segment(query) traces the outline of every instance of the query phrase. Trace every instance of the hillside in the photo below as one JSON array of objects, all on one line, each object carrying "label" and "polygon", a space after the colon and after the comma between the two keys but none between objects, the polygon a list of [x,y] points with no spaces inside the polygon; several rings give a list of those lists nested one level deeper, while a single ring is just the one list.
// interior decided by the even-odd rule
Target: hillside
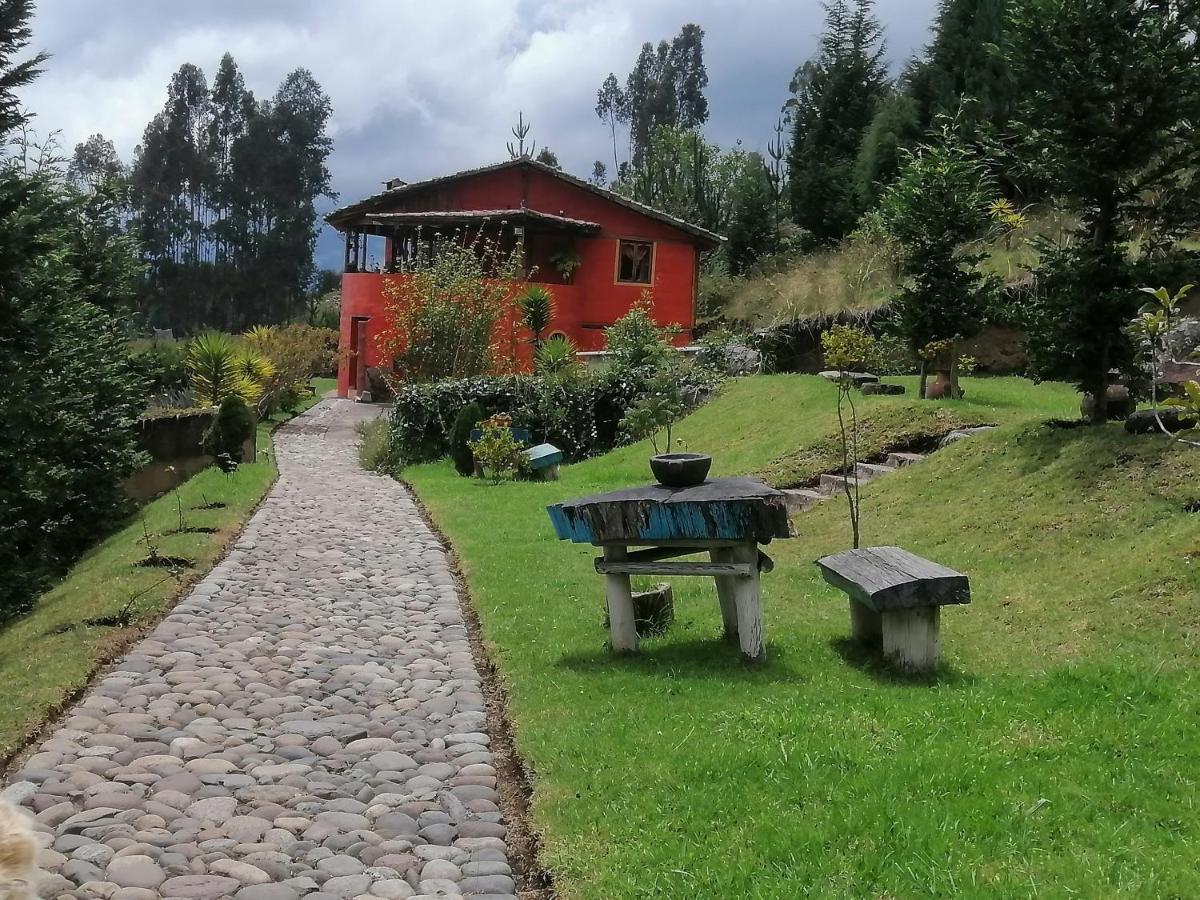
[{"label": "hillside", "polygon": [[[489,485],[457,477],[447,463],[413,468],[404,474],[454,543],[487,638],[508,687],[519,747],[535,774],[534,818],[545,839],[545,857],[563,897],[794,896],[1188,896],[1200,892],[1194,861],[1200,846],[1200,822],[1191,803],[1200,770],[1193,748],[1200,737],[1196,667],[1200,618],[1200,576],[1195,545],[1200,501],[1200,454],[1154,437],[1128,437],[1118,426],[1067,428],[1042,423],[1074,412],[1076,399],[1068,388],[1009,379],[968,379],[967,403],[923,403],[907,398],[867,398],[862,407],[886,445],[900,426],[950,417],[1002,425],[863,488],[864,541],[897,544],[969,573],[975,599],[943,617],[944,670],[929,682],[894,678],[849,643],[845,597],[822,582],[811,560],[849,545],[844,505],[835,500],[796,517],[797,538],[770,546],[777,568],[763,580],[768,662],[748,669],[719,638],[720,617],[710,583],[676,578],[676,623],[633,659],[614,659],[605,648],[602,583],[591,568],[595,549],[557,543],[543,508],[549,502],[647,480],[644,444],[566,468],[560,483]],[[690,449],[713,452],[718,474],[762,472],[781,482],[802,479],[821,467],[834,426],[832,387],[815,377],[775,376],[738,380],[679,428]]]},{"label": "hillside", "polygon": [[[709,315],[720,313],[726,320],[756,327],[793,319],[827,315],[844,311],[867,312],[883,306],[897,287],[894,268],[884,248],[868,239],[852,237],[837,247],[783,261],[767,261],[763,270],[743,278],[710,277],[703,288],[707,293]],[[1051,209],[1041,208],[1029,211],[1025,227],[989,246],[984,268],[1011,284],[1024,280],[1039,258],[1032,242],[1039,237],[1060,238],[1072,224],[1068,217]]]}]

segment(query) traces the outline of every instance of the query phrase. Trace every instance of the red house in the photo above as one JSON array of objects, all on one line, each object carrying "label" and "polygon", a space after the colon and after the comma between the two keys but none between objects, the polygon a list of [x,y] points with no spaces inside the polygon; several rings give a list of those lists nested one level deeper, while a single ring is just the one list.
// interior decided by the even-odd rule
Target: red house
[{"label": "red house", "polygon": [[[646,290],[651,291],[656,322],[681,326],[678,342],[686,345],[693,333],[700,253],[720,245],[721,236],[530,159],[519,159],[412,184],[393,179],[384,192],[333,212],[326,220],[346,236],[345,273],[342,280],[341,334],[342,360],[339,367],[338,394],[344,397],[363,389],[366,368],[391,364],[381,357],[375,338],[384,325],[385,281],[402,277],[407,257],[420,241],[461,230],[493,229],[504,244],[521,247],[528,280],[548,285],[555,299],[555,316],[547,335],[565,334],[582,350],[603,350],[603,329],[619,319]],[[383,248],[377,271],[364,271],[373,237]],[[561,272],[563,258],[578,259],[578,268],[568,275]]]}]

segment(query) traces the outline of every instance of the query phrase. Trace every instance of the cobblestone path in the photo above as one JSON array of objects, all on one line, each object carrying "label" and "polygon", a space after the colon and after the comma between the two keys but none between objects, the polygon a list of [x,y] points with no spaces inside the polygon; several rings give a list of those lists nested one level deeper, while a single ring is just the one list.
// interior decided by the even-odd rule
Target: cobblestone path
[{"label": "cobblestone path", "polygon": [[40,896],[116,900],[271,900],[469,896],[495,898],[513,895],[480,684],[447,558],[400,484],[358,469],[352,425],[372,411],[344,401],[324,401],[277,433],[280,478],[228,557],[87,695],[13,778],[5,796],[32,809],[46,838]]}]

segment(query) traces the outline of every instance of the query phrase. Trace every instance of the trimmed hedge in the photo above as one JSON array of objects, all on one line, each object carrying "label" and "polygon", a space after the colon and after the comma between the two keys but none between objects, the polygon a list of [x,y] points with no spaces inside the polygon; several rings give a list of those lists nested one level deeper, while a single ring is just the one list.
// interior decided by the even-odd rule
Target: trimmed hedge
[{"label": "trimmed hedge", "polygon": [[[630,440],[618,423],[646,386],[651,370],[620,371],[612,368],[568,383],[534,376],[515,375],[489,376],[402,385],[397,392],[391,414],[392,441],[406,463],[430,462],[445,457],[450,451],[450,433],[458,413],[471,402],[478,403],[485,417],[502,412],[512,415],[514,426],[528,428],[535,442],[549,442],[563,450],[567,458],[575,460],[606,452]],[[695,366],[680,376],[689,406],[697,405],[709,396],[718,379],[711,373]]]}]

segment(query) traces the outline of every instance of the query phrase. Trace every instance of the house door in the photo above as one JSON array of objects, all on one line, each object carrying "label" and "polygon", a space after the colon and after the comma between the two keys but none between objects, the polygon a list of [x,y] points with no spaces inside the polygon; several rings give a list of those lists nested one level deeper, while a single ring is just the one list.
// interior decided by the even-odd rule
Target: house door
[{"label": "house door", "polygon": [[367,323],[370,317],[353,317],[351,321],[350,337],[349,378],[348,391],[352,396],[364,389],[365,385]]}]

